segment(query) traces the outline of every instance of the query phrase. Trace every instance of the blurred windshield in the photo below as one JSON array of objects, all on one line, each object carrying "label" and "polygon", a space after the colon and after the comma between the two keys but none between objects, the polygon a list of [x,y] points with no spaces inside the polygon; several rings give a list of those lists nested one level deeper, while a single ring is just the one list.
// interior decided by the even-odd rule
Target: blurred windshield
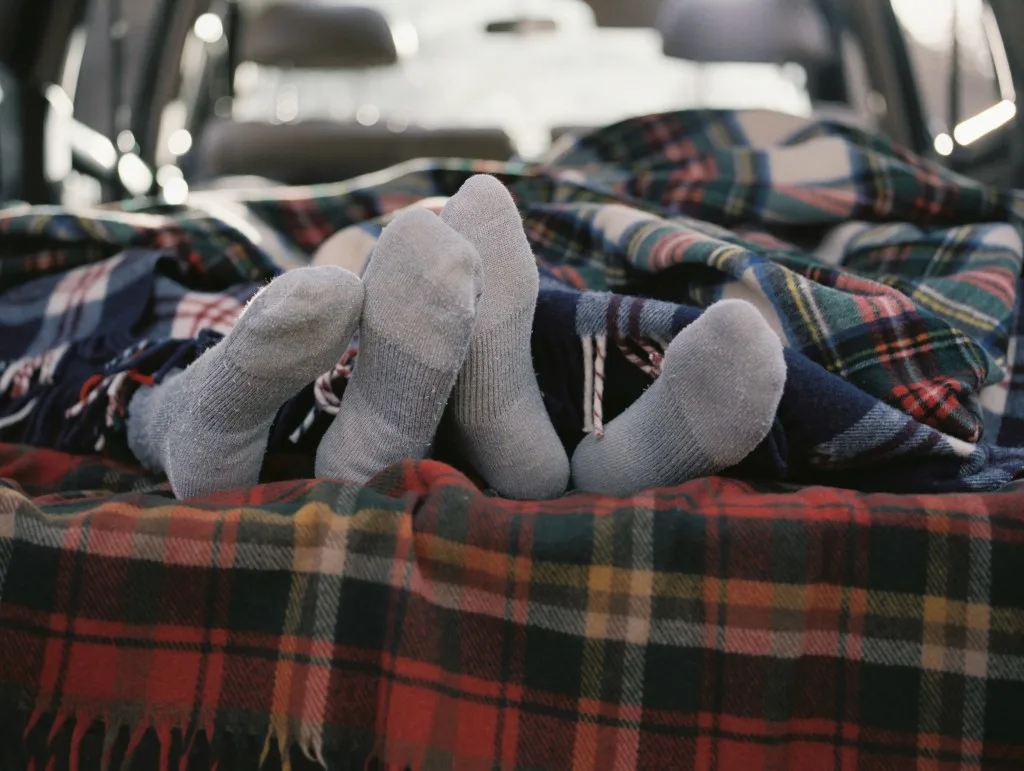
[{"label": "blurred windshield", "polygon": [[[534,157],[549,146],[552,128],[600,125],[635,115],[689,107],[762,107],[809,115],[811,107],[800,68],[760,64],[697,64],[663,55],[660,35],[651,28],[597,28],[591,8],[581,0],[373,0],[357,3],[378,8],[388,17],[402,61],[395,65],[364,70],[288,70],[242,63],[235,74],[236,93],[231,114],[237,121],[286,122],[324,118],[373,125],[381,122],[398,131],[405,125],[501,127],[509,134],[522,157]],[[523,18],[554,21],[554,29],[523,33],[486,31],[489,23]],[[257,11],[263,2],[246,0],[247,11]]]}]

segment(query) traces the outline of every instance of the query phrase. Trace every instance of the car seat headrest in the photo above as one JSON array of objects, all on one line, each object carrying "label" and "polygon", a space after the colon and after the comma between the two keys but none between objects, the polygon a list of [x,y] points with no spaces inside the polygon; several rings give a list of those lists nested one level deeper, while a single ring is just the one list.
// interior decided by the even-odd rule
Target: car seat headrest
[{"label": "car seat headrest", "polygon": [[305,68],[352,69],[391,65],[399,60],[391,28],[385,16],[376,9],[362,6],[335,4],[313,0],[283,0],[268,5],[244,23],[240,40],[241,60],[269,66]]},{"label": "car seat headrest", "polygon": [[835,56],[827,23],[819,10],[808,0],[665,0],[660,10],[656,26],[663,39],[663,52],[667,56],[705,63],[724,62],[781,64],[791,62],[813,67],[832,62]]}]

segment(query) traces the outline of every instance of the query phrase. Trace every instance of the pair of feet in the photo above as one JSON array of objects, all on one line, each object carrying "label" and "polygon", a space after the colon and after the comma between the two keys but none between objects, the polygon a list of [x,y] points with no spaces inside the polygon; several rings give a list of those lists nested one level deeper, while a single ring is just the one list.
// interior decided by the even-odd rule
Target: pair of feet
[{"label": "pair of feet", "polygon": [[[426,457],[445,409],[449,409],[466,457],[499,495],[522,500],[561,496],[569,486],[570,462],[545,410],[532,365],[530,339],[539,282],[535,263],[512,198],[496,179],[480,175],[469,180],[438,216],[419,208],[400,213],[384,231],[362,279],[338,267],[302,268],[283,274],[254,297],[229,335],[185,370],[156,387],[140,389],[129,405],[128,442],[140,462],[167,475],[179,499],[256,484],[272,422],[284,402],[339,361],[359,328],[361,349],[339,413],[319,444],[315,475],[362,483],[397,460]],[[660,378],[633,406],[606,426],[604,438],[586,437],[572,456],[571,472],[578,489],[622,495],[719,471],[740,461],[761,441],[771,426],[786,375],[780,342],[753,307],[741,302],[722,302],[712,307],[668,346]]]},{"label": "pair of feet", "polygon": [[156,387],[139,390],[129,405],[128,442],[135,455],[149,468],[166,473],[179,499],[257,483],[271,425],[282,404],[339,361],[359,329],[359,357],[337,415],[317,448],[316,476],[362,483],[396,461],[427,456],[445,408],[450,408],[459,440],[479,473],[504,497],[538,499],[560,496],[568,487],[569,460],[545,410],[532,365],[529,340],[540,279],[517,209],[508,192],[493,176],[473,177],[446,205],[440,217],[419,207],[403,211],[385,229],[361,280],[341,267],[299,268],[278,277],[253,298],[228,336],[185,370]]}]

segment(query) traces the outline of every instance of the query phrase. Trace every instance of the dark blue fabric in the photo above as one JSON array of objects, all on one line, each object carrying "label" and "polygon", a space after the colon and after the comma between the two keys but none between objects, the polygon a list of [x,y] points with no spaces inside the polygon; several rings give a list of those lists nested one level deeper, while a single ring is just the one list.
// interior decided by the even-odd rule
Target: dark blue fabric
[{"label": "dark blue fabric", "polygon": [[[947,438],[871,397],[797,352],[786,350],[787,381],[772,432],[746,460],[727,474],[785,482],[822,484],[867,490],[900,492],[921,491],[949,492],[998,487],[1013,478],[1021,467],[1024,450],[981,445],[966,459],[941,450]],[[584,371],[582,346],[576,323],[579,304],[586,294],[547,280],[540,293],[532,340],[536,371],[554,424],[569,452],[582,439]],[[609,344],[605,378],[604,419],[610,421],[641,396],[652,380]],[[671,336],[698,318],[701,310],[674,304],[671,308]],[[841,461],[825,459],[829,443],[844,435],[850,437],[843,443],[850,456]],[[892,436],[889,442],[874,442],[877,436]]]}]

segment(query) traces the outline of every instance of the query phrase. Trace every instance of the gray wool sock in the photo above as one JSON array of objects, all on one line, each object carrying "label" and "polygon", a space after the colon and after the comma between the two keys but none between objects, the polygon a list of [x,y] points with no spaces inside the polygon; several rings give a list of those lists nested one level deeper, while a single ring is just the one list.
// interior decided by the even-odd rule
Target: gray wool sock
[{"label": "gray wool sock", "polygon": [[515,499],[548,499],[564,494],[569,480],[569,460],[547,413],[533,368],[530,339],[539,285],[537,267],[517,209],[508,191],[495,177],[480,175],[470,178],[444,208],[441,218],[470,242],[480,254],[484,278],[476,325],[469,353],[457,381],[452,406],[455,428],[467,457],[488,484],[503,496]]},{"label": "gray wool sock", "polygon": [[127,426],[128,446],[147,468],[167,474],[176,497],[183,499],[257,484],[271,426],[281,405],[321,374],[333,368],[345,352],[357,328],[363,304],[363,286],[357,276],[338,267],[325,267],[293,269],[272,281],[250,301],[229,334],[186,369],[158,385],[140,389],[129,403]]},{"label": "gray wool sock", "polygon": [[360,330],[360,347],[354,370],[343,397],[340,411],[317,448],[316,476],[363,483],[383,469],[403,459],[421,459],[428,453],[470,343],[479,288],[479,259],[474,247],[426,209],[410,209],[399,214],[384,230],[364,274],[366,296]]},{"label": "gray wool sock", "polygon": [[661,374],[639,399],[606,426],[604,438],[587,435],[572,457],[572,473],[576,487],[583,491],[626,497],[654,487],[680,484],[698,477],[714,474],[740,462],[765,438],[771,428],[785,383],[786,367],[780,340],[753,306],[737,299],[715,303],[699,319],[679,333],[666,350]]}]

